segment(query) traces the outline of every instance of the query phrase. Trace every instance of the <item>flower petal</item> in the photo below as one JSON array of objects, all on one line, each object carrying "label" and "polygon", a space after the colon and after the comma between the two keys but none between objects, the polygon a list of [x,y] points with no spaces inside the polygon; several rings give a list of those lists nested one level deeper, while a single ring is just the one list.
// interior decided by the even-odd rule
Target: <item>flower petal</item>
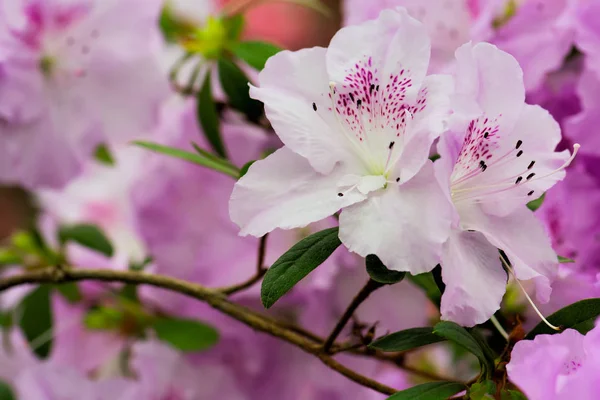
[{"label": "flower petal", "polygon": [[371,195],[367,201],[347,208],[340,214],[340,238],[349,250],[361,255],[376,254],[388,268],[413,273],[428,272],[440,261],[441,246],[448,237],[450,225],[451,207],[434,176],[432,163],[428,163],[413,179],[399,186],[391,184],[385,189]]},{"label": "flower petal", "polygon": [[241,235],[261,236],[277,228],[286,229],[302,227],[331,215],[341,208],[363,200],[365,196],[358,191],[352,189],[342,196],[338,195],[338,183],[345,173],[338,167],[330,175],[323,175],[315,171],[306,159],[298,155],[288,148],[283,147],[263,160],[256,161],[248,171],[235,185],[229,204],[231,218],[241,229]]},{"label": "flower petal", "polygon": [[504,294],[506,290],[507,276],[502,266],[497,248],[491,245],[485,237],[480,232],[453,231],[445,245],[442,260],[442,277],[446,285],[441,304],[441,319],[452,321],[464,326],[473,326],[487,321],[499,308]]},{"label": "flower petal", "polygon": [[295,52],[283,51],[270,58],[259,75],[260,87],[250,86],[250,96],[265,103],[265,113],[279,137],[288,148],[307,159],[315,170],[322,173],[329,173],[338,161],[342,159],[347,140],[338,133],[339,125],[331,111],[332,103],[329,97],[329,79],[325,66],[326,49],[317,47],[310,49],[305,49]]}]

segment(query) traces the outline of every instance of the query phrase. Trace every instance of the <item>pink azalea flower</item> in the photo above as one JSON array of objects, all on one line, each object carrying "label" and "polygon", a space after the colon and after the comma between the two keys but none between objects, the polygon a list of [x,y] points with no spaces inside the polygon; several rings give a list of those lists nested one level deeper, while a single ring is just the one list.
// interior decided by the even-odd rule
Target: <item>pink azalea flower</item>
[{"label": "pink azalea flower", "polygon": [[507,366],[507,370],[510,380],[522,390],[530,400],[559,400],[566,399],[591,400],[596,399],[600,389],[600,382],[597,377],[600,372],[600,329],[598,325],[584,336],[575,330],[568,329],[558,334],[550,335],[538,335],[532,340],[522,340],[515,345],[511,355],[511,360]]},{"label": "pink azalea flower", "polygon": [[404,11],[385,10],[377,20],[340,30],[334,37],[328,49],[320,48],[282,52],[271,58],[260,75],[260,87],[251,87],[251,95],[264,102],[268,118],[285,146],[266,158],[253,164],[246,175],[237,182],[230,199],[230,217],[241,229],[241,235],[261,236],[277,228],[288,229],[302,227],[325,218],[343,208],[340,219],[340,238],[348,249],[361,255],[377,254],[389,268],[417,273],[431,270],[439,260],[439,250],[448,233],[449,215],[440,187],[434,178],[432,165],[427,159],[432,142],[445,128],[444,120],[449,111],[448,96],[452,86],[451,77],[439,75],[426,76],[430,50],[426,29]]},{"label": "pink azalea flower", "polygon": [[[466,44],[457,50],[456,97],[455,131],[441,137],[439,149],[442,158],[435,163],[441,177],[449,182],[449,195],[456,211],[453,231],[445,245],[442,261],[442,273],[446,287],[441,306],[442,318],[470,326],[486,321],[498,309],[504,293],[507,277],[499,258],[497,248],[503,249],[510,261],[518,278],[524,280],[535,279],[540,300],[547,302],[550,290],[549,282],[556,271],[558,263],[548,237],[540,223],[524,205],[539,196],[565,175],[563,170],[569,156],[567,151],[555,154],[554,150],[561,138],[559,126],[542,107],[524,104],[524,89],[521,70],[513,57],[489,44],[481,43],[476,45]],[[466,118],[466,126],[459,121]]]},{"label": "pink azalea flower", "polygon": [[157,107],[168,92],[165,78],[158,65],[156,56],[161,48],[161,39],[157,23],[161,2],[141,0],[75,0],[66,2],[57,0],[1,0],[0,8],[0,181],[35,187],[45,186],[60,187],[79,172],[82,162],[86,160],[99,143],[123,141],[144,133],[155,124]]}]

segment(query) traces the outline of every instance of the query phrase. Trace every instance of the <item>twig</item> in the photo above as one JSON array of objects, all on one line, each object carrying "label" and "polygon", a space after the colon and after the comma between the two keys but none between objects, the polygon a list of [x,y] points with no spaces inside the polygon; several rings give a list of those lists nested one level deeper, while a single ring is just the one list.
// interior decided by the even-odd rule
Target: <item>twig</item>
[{"label": "twig", "polygon": [[199,300],[256,330],[266,333],[292,344],[306,352],[315,355],[325,364],[334,370],[361,385],[372,389],[384,394],[394,394],[396,390],[364,376],[347,368],[336,361],[330,356],[322,352],[322,347],[311,340],[297,333],[278,324],[272,319],[240,305],[233,303],[222,293],[206,287],[166,276],[150,274],[138,271],[97,270],[91,269],[58,269],[49,267],[42,269],[30,271],[0,279],[0,291],[24,284],[61,283],[93,280],[107,282],[118,282],[136,284],[145,284],[174,291]]},{"label": "twig", "polygon": [[327,353],[331,348],[338,336],[341,332],[356,310],[365,299],[374,291],[384,285],[369,278],[369,280],[352,301],[334,328],[326,340],[323,346],[323,351]]}]

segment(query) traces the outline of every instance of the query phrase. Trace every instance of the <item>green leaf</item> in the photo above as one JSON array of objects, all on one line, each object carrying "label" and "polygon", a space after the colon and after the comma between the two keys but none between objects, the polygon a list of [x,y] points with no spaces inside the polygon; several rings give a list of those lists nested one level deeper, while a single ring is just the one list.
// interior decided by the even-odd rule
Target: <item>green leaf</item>
[{"label": "green leaf", "polygon": [[496,384],[490,380],[486,380],[486,381],[475,383],[468,389],[469,399],[474,400],[494,399],[494,396],[496,392]]},{"label": "green leaf", "polygon": [[532,211],[536,211],[541,206],[543,202],[545,197],[545,193],[543,193],[540,197],[527,203],[527,207]]},{"label": "green leaf", "polygon": [[433,332],[438,335],[454,343],[463,348],[477,357],[482,365],[484,366],[488,374],[494,371],[494,360],[486,357],[486,353],[477,340],[464,328],[453,322],[447,321],[441,321],[435,325]]},{"label": "green leaf", "polygon": [[227,37],[229,41],[234,42],[238,41],[243,31],[245,23],[244,16],[241,14],[237,14],[223,18],[223,24],[227,33]]},{"label": "green leaf", "polygon": [[[225,158],[227,157],[226,149],[223,143],[221,134],[219,116],[215,102],[212,94],[211,83],[211,74],[210,70],[206,75],[205,79],[199,92],[197,98],[197,116],[203,132],[208,141],[217,154]],[[209,157],[203,157],[207,159]]]},{"label": "green leaf", "polygon": [[237,65],[230,61],[225,59],[218,59],[218,66],[219,76],[222,87],[228,98],[229,102],[232,107],[245,114],[251,121],[255,121],[259,119],[263,112],[263,107],[261,102],[250,98],[249,91],[249,81],[247,77],[241,69]]},{"label": "green leaf", "polygon": [[[546,318],[553,325],[561,327],[561,331],[568,328],[574,329],[583,334],[585,334],[594,327],[594,322],[600,314],[600,298],[582,300],[563,308]],[[526,339],[531,339],[540,334],[551,334],[560,333],[547,326],[544,322],[540,322],[535,328],[526,335]]]},{"label": "green leaf", "polygon": [[159,339],[168,343],[180,350],[186,352],[192,352],[204,350],[209,348],[216,344],[219,338],[218,331],[214,328],[201,322],[195,320],[164,317],[156,319],[151,326],[155,331]]},{"label": "green leaf", "polygon": [[72,241],[103,254],[108,257],[112,257],[114,253],[113,246],[105,235],[97,226],[90,224],[80,224],[76,225],[69,225],[60,227],[58,235],[59,235],[59,241],[63,244]]},{"label": "green leaf", "polygon": [[0,400],[16,400],[16,397],[10,385],[4,381],[0,381]]},{"label": "green leaf", "polygon": [[115,330],[122,326],[125,316],[123,311],[115,308],[109,307],[102,306],[89,310],[84,317],[83,323],[86,328],[92,330]]},{"label": "green leaf", "polygon": [[444,381],[438,382],[431,382],[415,386],[405,390],[396,393],[389,397],[388,400],[440,400],[447,399],[450,397],[467,389],[466,385],[461,383]]},{"label": "green leaf", "polygon": [[234,46],[232,50],[235,55],[257,70],[262,70],[265,66],[265,64],[268,59],[282,50],[280,47],[270,43],[258,41],[247,41],[238,43]]},{"label": "green leaf", "polygon": [[22,301],[20,305],[22,312],[19,324],[32,350],[41,358],[46,358],[50,353],[52,345],[53,316],[50,301],[50,286],[46,285],[41,285],[26,296]]},{"label": "green leaf", "polygon": [[218,162],[198,154],[179,149],[150,142],[142,141],[136,141],[132,144],[148,149],[152,151],[188,161],[212,169],[230,176],[236,179],[239,177],[239,171],[234,167],[227,163],[226,161]]},{"label": "green leaf", "polygon": [[433,333],[433,328],[429,327],[424,327],[422,328],[413,328],[393,333],[380,338],[369,345],[369,347],[381,350],[387,352],[395,352],[404,351],[430,344],[439,342],[445,339]]},{"label": "green leaf", "polygon": [[441,300],[441,293],[431,272],[414,275],[409,275],[409,280],[414,284],[418,286],[424,290],[428,298],[439,308]]},{"label": "green leaf", "polygon": [[13,265],[18,265],[22,263],[22,258],[17,253],[10,249],[2,248],[0,248],[0,266]]},{"label": "green leaf", "polygon": [[575,260],[561,256],[559,254],[558,259],[559,263],[574,263],[575,261]]},{"label": "green leaf", "polygon": [[108,147],[104,144],[99,144],[96,148],[94,155],[95,159],[102,164],[109,166],[113,166],[115,165],[115,161]]},{"label": "green leaf", "polygon": [[253,163],[257,161],[255,160],[251,160],[253,161],[250,161],[245,164],[242,167],[240,171],[240,178],[244,176],[246,174]]},{"label": "green leaf", "polygon": [[70,303],[76,303],[82,300],[82,295],[79,288],[75,282],[68,282],[70,283],[65,283],[57,285],[56,284],[56,288],[61,295]]},{"label": "green leaf", "polygon": [[323,230],[313,234],[303,239],[297,243],[278,259],[267,271],[263,280],[261,290],[261,296],[262,302],[265,308],[271,307],[275,302],[292,288],[296,284],[327,259],[341,244],[338,235],[338,227]]},{"label": "green leaf", "polygon": [[389,270],[377,256],[372,254],[367,256],[365,261],[366,265],[366,269],[371,279],[377,282],[385,284],[392,284],[397,283],[403,280],[407,272],[404,272]]}]

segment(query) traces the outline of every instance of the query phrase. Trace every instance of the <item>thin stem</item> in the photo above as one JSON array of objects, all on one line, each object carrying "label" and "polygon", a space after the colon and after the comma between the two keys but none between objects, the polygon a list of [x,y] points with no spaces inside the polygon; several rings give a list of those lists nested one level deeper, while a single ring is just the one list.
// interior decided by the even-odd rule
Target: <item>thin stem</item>
[{"label": "thin stem", "polygon": [[150,274],[138,271],[97,270],[91,269],[59,269],[50,267],[26,272],[0,279],[0,291],[24,284],[61,283],[91,280],[106,282],[118,282],[134,284],[145,284],[174,291],[207,303],[212,307],[252,328],[283,340],[315,356],[332,369],[361,385],[372,389],[384,394],[390,395],[396,392],[396,390],[364,376],[342,365],[322,351],[322,347],[311,340],[291,330],[281,326],[274,320],[245,307],[231,302],[224,294],[200,285],[165,276]]},{"label": "thin stem", "polygon": [[509,335],[506,331],[502,326],[494,315],[489,319],[498,331],[503,337],[505,339],[508,341],[509,339]]},{"label": "thin stem", "polygon": [[323,346],[323,351],[328,352],[343,329],[361,303],[374,291],[384,285],[369,278],[369,280],[352,301],[334,328],[326,340]]},{"label": "thin stem", "polygon": [[243,282],[232,286],[219,289],[216,290],[227,295],[230,295],[244,290],[252,286],[259,281],[260,281],[265,274],[268,269],[263,265],[265,264],[266,250],[268,233],[260,238],[258,250],[257,262],[256,271],[255,275]]}]

